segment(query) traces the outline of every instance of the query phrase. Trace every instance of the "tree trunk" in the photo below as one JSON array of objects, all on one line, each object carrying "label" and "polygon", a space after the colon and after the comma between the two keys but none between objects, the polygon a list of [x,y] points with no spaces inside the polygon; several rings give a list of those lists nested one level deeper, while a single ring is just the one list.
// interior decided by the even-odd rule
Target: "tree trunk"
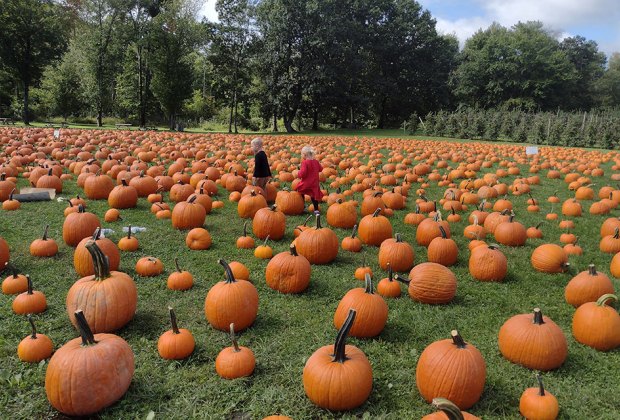
[{"label": "tree trunk", "polygon": [[23,121],[25,125],[30,125],[29,122],[29,84],[26,82],[24,82],[23,103],[24,101],[23,108]]},{"label": "tree trunk", "polygon": [[235,91],[234,100],[235,105],[234,110],[234,133],[237,134],[238,132],[237,122],[238,112],[238,103],[237,94]]},{"label": "tree trunk", "polygon": [[170,112],[169,123],[170,130],[174,131],[175,129],[175,114],[172,112]]},{"label": "tree trunk", "polygon": [[315,109],[313,112],[313,117],[312,130],[314,131],[318,131],[318,110]]},{"label": "tree trunk", "polygon": [[143,88],[144,81],[143,80],[143,70],[142,51],[142,47],[138,47],[138,85],[139,107],[139,111],[140,127],[146,127],[146,108],[144,99]]},{"label": "tree trunk", "polygon": [[97,125],[98,127],[102,127],[103,126],[102,122],[103,114],[103,110],[100,108],[99,107],[97,114]]},{"label": "tree trunk", "polygon": [[228,133],[232,133],[233,111],[234,113],[234,101],[231,101],[230,106],[229,124],[228,129]]},{"label": "tree trunk", "polygon": [[387,100],[386,96],[381,100],[381,105],[379,114],[379,118],[377,126],[378,129],[383,129],[385,124],[385,107]]},{"label": "tree trunk", "polygon": [[273,132],[278,132],[277,115],[274,111],[273,118]]},{"label": "tree trunk", "polygon": [[284,118],[284,125],[287,132],[288,133],[294,133],[297,131],[293,128],[294,114],[291,118],[287,115],[285,115]]}]

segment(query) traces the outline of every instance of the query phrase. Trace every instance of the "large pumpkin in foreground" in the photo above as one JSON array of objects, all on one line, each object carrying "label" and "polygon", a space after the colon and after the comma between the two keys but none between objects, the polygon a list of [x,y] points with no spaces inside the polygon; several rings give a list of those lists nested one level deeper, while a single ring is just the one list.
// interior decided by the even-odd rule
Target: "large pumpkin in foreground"
[{"label": "large pumpkin in foreground", "polygon": [[96,413],[120,399],[126,392],[131,382],[134,371],[134,356],[130,347],[122,338],[112,334],[93,334],[82,312],[77,310],[75,317],[81,337],[73,339],[60,348],[52,357],[47,368],[45,380],[45,388],[48,400],[53,407],[62,413],[71,416],[88,416]]},{"label": "large pumpkin in foreground", "polygon": [[368,398],[372,390],[372,368],[365,354],[359,349],[352,345],[345,345],[348,333],[355,319],[356,310],[350,309],[347,318],[338,333],[335,344],[324,346],[315,351],[307,361],[303,370],[303,383],[306,394],[313,403],[322,408],[332,411],[340,411],[351,410],[363,404]]}]

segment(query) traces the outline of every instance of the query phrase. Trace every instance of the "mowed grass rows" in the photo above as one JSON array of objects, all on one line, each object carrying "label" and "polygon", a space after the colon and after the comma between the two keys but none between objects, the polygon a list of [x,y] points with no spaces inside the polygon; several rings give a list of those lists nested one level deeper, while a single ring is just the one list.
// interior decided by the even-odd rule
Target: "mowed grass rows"
[{"label": "mowed grass rows", "polygon": [[[236,204],[227,200],[228,192],[220,187],[219,198],[226,202],[224,209],[214,209],[205,222],[214,242],[207,251],[190,251],[185,244],[185,233],[172,229],[170,220],[157,220],[148,210],[151,205],[141,198],[136,209],[121,210],[123,221],[101,224],[115,233],[107,235],[117,243],[127,225],[146,227],[146,231],[137,233],[141,249],[132,253],[122,253],[120,270],[134,276],[138,289],[138,308],[134,319],[117,333],[129,343],[135,354],[136,371],[128,393],[117,403],[100,413],[100,418],[144,418],[153,411],[157,418],[260,418],[273,414],[284,414],[297,419],[330,417],[418,418],[435,410],[421,398],[415,383],[415,367],[422,350],[433,341],[450,338],[450,330],[457,329],[465,340],[481,350],[487,365],[486,387],[481,399],[469,412],[484,418],[519,418],[519,398],[524,389],[535,385],[534,372],[506,361],[500,354],[497,343],[498,329],[509,317],[539,308],[562,328],[569,343],[569,357],[561,368],[543,375],[547,389],[559,398],[561,418],[617,419],[620,360],[620,351],[598,352],[573,340],[570,327],[574,308],[564,301],[564,288],[569,279],[592,263],[602,272],[608,273],[611,256],[598,251],[600,225],[607,216],[588,216],[589,202],[584,202],[584,217],[576,218],[574,231],[585,254],[570,258],[573,272],[551,275],[535,272],[529,262],[534,247],[547,242],[557,243],[561,232],[555,221],[542,224],[543,240],[528,240],[526,246],[518,248],[501,247],[508,259],[508,275],[503,283],[481,283],[471,278],[468,269],[469,251],[463,233],[469,211],[463,213],[463,221],[451,224],[452,236],[459,246],[459,260],[452,269],[458,280],[457,295],[451,304],[434,306],[413,302],[403,286],[403,297],[388,300],[389,316],[385,329],[376,339],[348,339],[367,354],[373,368],[373,390],[367,403],[350,413],[332,413],[315,407],[305,396],[301,375],[306,360],[318,347],[333,343],[336,333],[332,318],[339,301],[349,289],[363,285],[352,276],[364,256],[374,271],[374,283],[387,275],[377,265],[378,248],[366,247],[358,255],[341,250],[335,262],[325,266],[313,266],[310,287],[300,295],[282,295],[266,286],[264,276],[267,261],[254,258],[252,250],[238,250],[234,243],[241,234],[243,221],[237,216]],[[69,288],[78,278],[73,268],[73,250],[62,242],[63,211],[67,201],[23,203],[19,212],[0,212],[0,235],[10,244],[12,264],[33,279],[35,289],[46,293],[49,309],[35,318],[39,331],[51,337],[56,349],[78,335],[68,320],[64,302]],[[225,277],[218,258],[245,263],[260,295],[258,318],[253,326],[239,335],[240,344],[252,348],[258,361],[252,377],[230,381],[217,377],[213,363],[219,351],[230,344],[227,334],[213,329],[204,318],[204,301],[209,288]],[[30,332],[26,319],[11,312],[11,296],[0,296],[0,418],[56,418],[59,414],[49,406],[44,389],[46,363],[31,365],[20,362],[16,354],[17,343]],[[156,339],[169,328],[168,305],[175,309],[180,327],[191,330],[197,341],[196,351],[186,360],[174,363],[159,358]],[[541,201],[541,213],[527,213],[526,196],[511,197],[518,220],[527,227],[536,225],[552,207],[545,199],[556,191],[562,201],[573,195],[562,180],[548,180],[542,170],[541,185],[532,187],[534,197]],[[391,220],[394,230],[415,248],[417,264],[426,261],[426,249],[415,243],[415,227],[403,224],[404,215],[414,209],[416,184],[412,186],[405,210],[396,211]],[[28,254],[29,243],[41,235],[45,224],[50,224],[49,236],[59,241],[60,253],[51,259],[35,259]],[[166,278],[174,268],[174,258],[195,277],[195,286],[186,293],[166,289]],[[163,260],[165,273],[155,278],[140,278],[135,275],[135,261],[147,254]],[[272,244],[275,253],[286,251],[293,238],[293,228],[304,221],[305,216],[287,217],[286,237]],[[88,201],[88,210],[102,218],[108,206],[106,201]],[[63,199],[82,193],[74,181],[64,182]],[[607,175],[596,179],[597,188],[610,184],[611,162],[602,166]],[[440,199],[445,191],[434,183],[426,191],[430,199]],[[340,240],[351,233],[347,230],[335,229]],[[515,177],[509,175],[501,181],[511,183]],[[526,174],[529,166],[521,165],[521,174]],[[496,171],[498,164],[481,172]],[[20,178],[19,186],[27,186],[27,181]],[[620,286],[619,280],[613,280],[617,291]]]}]

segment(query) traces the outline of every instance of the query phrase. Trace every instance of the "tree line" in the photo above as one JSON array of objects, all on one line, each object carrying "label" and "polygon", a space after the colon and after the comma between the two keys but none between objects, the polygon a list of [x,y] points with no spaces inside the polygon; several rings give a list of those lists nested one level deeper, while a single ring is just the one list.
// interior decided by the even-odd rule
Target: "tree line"
[{"label": "tree line", "polygon": [[464,109],[526,112],[589,111],[600,107],[620,105],[620,55],[614,54],[608,61],[595,42],[576,35],[560,41],[539,22],[520,23],[510,28],[495,24],[472,35],[461,50],[455,36],[438,34],[433,16],[414,0],[217,0],[218,23],[197,19],[202,2],[194,0],[0,0],[0,116],[16,116],[27,122],[52,118],[94,118],[99,126],[108,116],[142,126],[164,122],[173,129],[179,120],[199,123],[212,118],[227,124],[230,132],[243,128],[292,131],[323,126],[387,128],[399,126],[411,116]]}]

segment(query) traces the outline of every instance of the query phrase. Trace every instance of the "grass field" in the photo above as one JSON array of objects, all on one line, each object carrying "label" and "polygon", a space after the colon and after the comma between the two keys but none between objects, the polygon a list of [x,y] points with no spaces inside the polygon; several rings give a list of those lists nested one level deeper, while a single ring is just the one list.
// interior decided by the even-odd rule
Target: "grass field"
[{"label": "grass field", "polygon": [[[362,286],[352,275],[365,255],[375,273],[375,282],[387,275],[378,268],[377,249],[366,247],[360,255],[341,250],[334,264],[313,267],[310,288],[300,295],[282,295],[268,288],[263,277],[267,261],[254,258],[252,250],[236,250],[235,243],[243,228],[234,203],[227,201],[228,193],[220,188],[219,198],[226,202],[225,207],[208,215],[205,225],[213,237],[213,246],[208,251],[189,251],[185,245],[185,233],[171,229],[170,221],[155,220],[143,198],[135,209],[121,211],[124,221],[102,224],[116,232],[108,236],[116,242],[121,237],[123,225],[142,226],[147,230],[137,234],[141,247],[136,253],[122,253],[120,270],[134,276],[138,289],[138,309],[134,320],[116,333],[128,341],[135,354],[136,371],[129,391],[119,402],[100,413],[100,418],[145,418],[154,412],[155,418],[229,418],[258,419],[271,414],[284,414],[294,418],[362,418],[415,419],[434,411],[421,397],[415,385],[415,367],[422,350],[431,342],[449,337],[451,329],[458,329],[465,340],[481,350],[487,365],[486,387],[482,398],[469,412],[488,419],[519,419],[519,398],[524,389],[535,385],[534,372],[506,361],[498,351],[497,336],[500,326],[512,315],[531,312],[537,306],[563,329],[569,344],[569,357],[561,368],[543,375],[547,389],[559,398],[561,419],[617,419],[620,405],[620,350],[603,353],[577,343],[570,332],[573,308],[564,301],[564,287],[572,276],[594,262],[600,271],[608,273],[611,256],[598,251],[600,225],[607,216],[588,216],[577,219],[575,232],[585,255],[571,258],[572,273],[549,275],[535,272],[529,263],[533,248],[545,242],[557,243],[561,232],[556,223],[543,223],[544,240],[529,240],[524,248],[501,247],[508,259],[509,275],[503,283],[483,283],[473,280],[468,271],[469,250],[462,233],[467,220],[451,225],[452,235],[459,246],[459,261],[452,269],[458,280],[457,296],[449,305],[431,306],[411,301],[403,285],[403,297],[389,300],[389,318],[384,331],[377,338],[348,340],[366,353],[373,367],[374,385],[369,401],[358,409],[347,413],[332,413],[315,407],[305,395],[301,375],[306,360],[318,347],[332,343],[336,334],[332,317],[341,297],[352,288]],[[62,243],[62,213],[67,204],[56,200],[42,203],[23,203],[19,212],[0,212],[0,234],[11,246],[11,260],[21,272],[29,273],[36,289],[46,293],[49,309],[35,318],[40,332],[51,336],[56,349],[76,335],[64,310],[67,290],[78,278],[73,268],[73,249]],[[219,350],[229,345],[227,334],[213,329],[204,318],[204,299],[209,289],[224,276],[218,258],[240,261],[248,266],[260,297],[258,318],[253,326],[240,335],[239,343],[254,350],[258,363],[252,377],[229,381],[218,378],[213,365]],[[0,295],[0,418],[58,418],[59,414],[46,401],[44,386],[46,362],[30,366],[19,361],[16,354],[17,343],[30,332],[27,321],[11,311],[12,296]],[[163,360],[157,354],[157,337],[169,328],[167,306],[174,306],[180,327],[192,330],[198,346],[189,359],[177,363]],[[545,199],[557,190],[561,201],[573,195],[562,180],[547,180],[541,170],[542,185],[533,187],[533,195],[541,200],[541,214],[526,213],[526,197],[512,197],[518,219],[527,227],[537,224],[551,208]],[[415,244],[415,228],[403,223],[404,215],[415,207],[413,187],[405,210],[396,211],[390,222],[416,250],[416,263],[426,262],[426,249]],[[58,241],[61,252],[52,259],[35,259],[28,254],[29,243],[41,235],[44,225],[50,224],[50,236]],[[166,289],[166,278],[173,269],[175,257],[195,277],[195,286],[185,293]],[[165,273],[155,278],[136,278],[134,267],[139,257],[153,255],[164,261]],[[276,252],[286,251],[293,237],[292,228],[302,222],[305,216],[287,217],[286,238],[271,244]],[[87,209],[102,218],[108,208],[107,201],[90,201]],[[82,192],[73,181],[65,182],[62,198],[72,197]],[[610,184],[611,162],[602,166],[607,176],[595,180],[597,188]],[[432,199],[440,199],[444,190],[433,183],[426,193]],[[335,229],[340,240],[351,232]],[[526,174],[529,166],[521,165],[521,173]],[[511,184],[513,175],[501,180]],[[27,186],[26,180],[20,179],[19,186]],[[584,215],[591,203],[584,202]],[[620,282],[613,280],[618,291]]]}]

